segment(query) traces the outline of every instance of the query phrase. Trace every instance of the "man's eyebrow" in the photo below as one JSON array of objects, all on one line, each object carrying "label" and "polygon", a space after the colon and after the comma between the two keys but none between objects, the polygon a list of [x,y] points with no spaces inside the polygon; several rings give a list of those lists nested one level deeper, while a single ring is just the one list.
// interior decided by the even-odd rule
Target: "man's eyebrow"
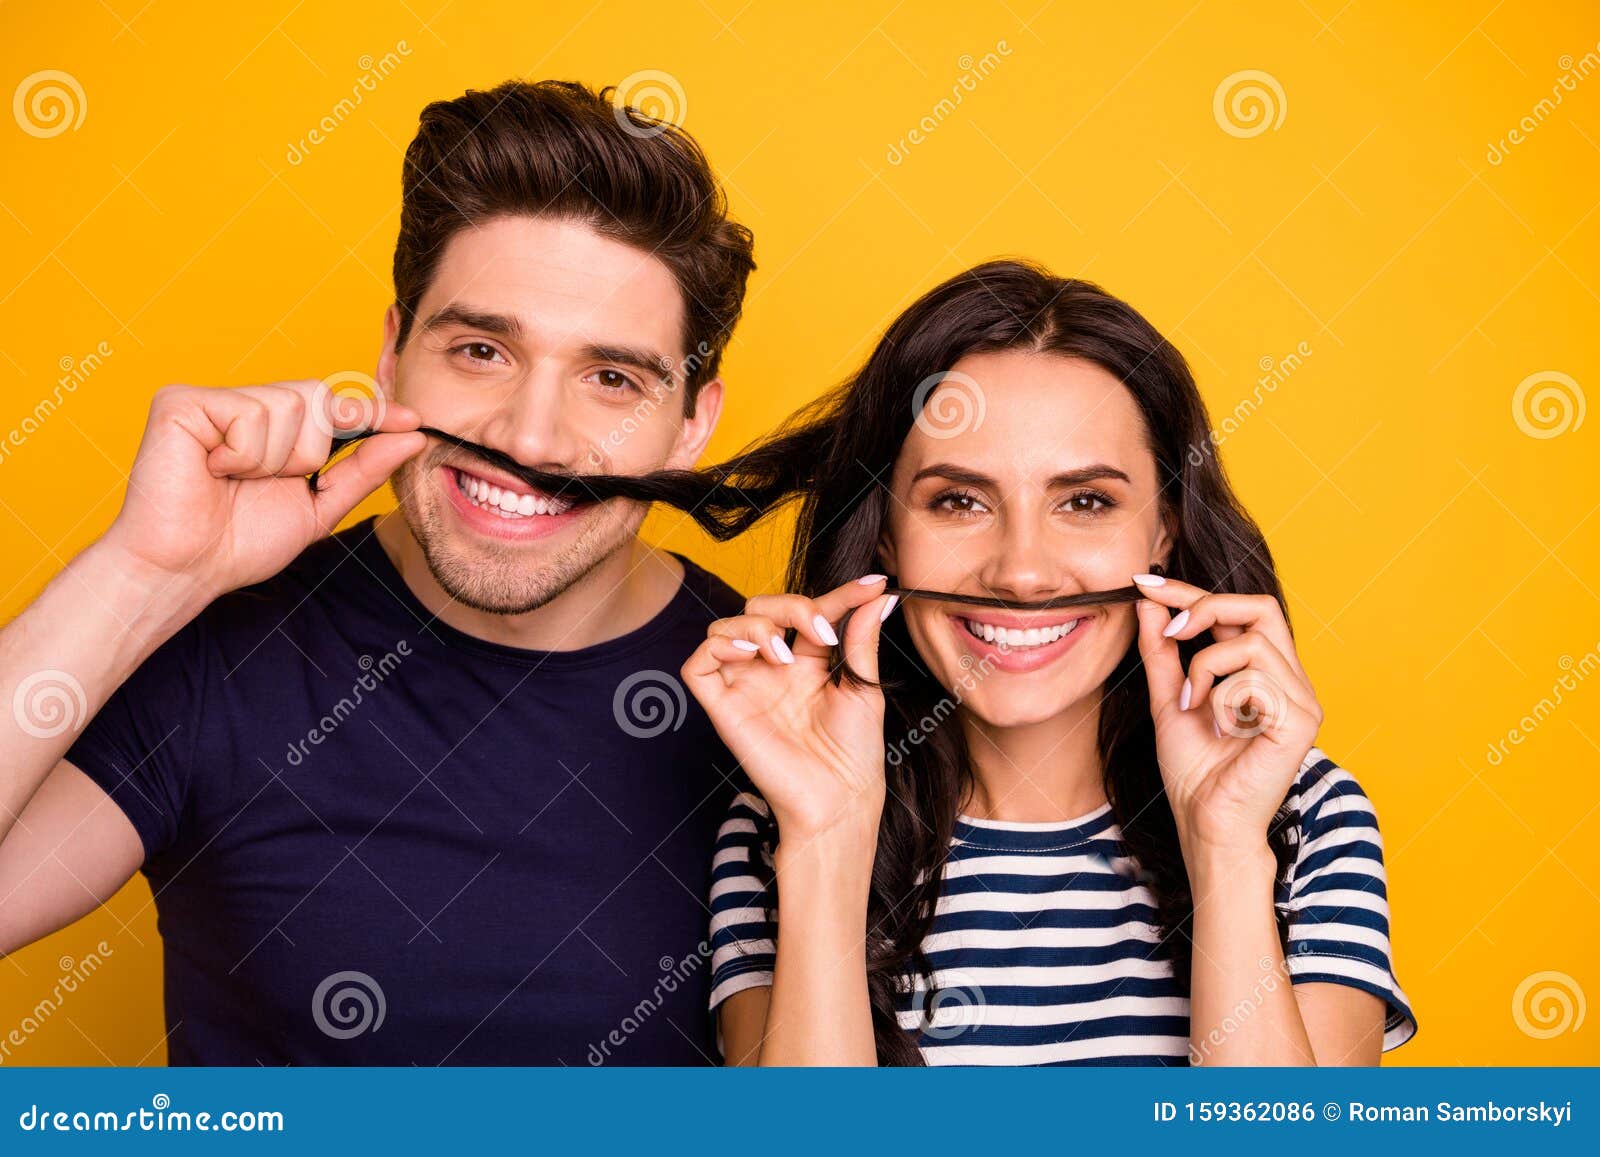
[{"label": "man's eyebrow", "polygon": [[664,384],[670,386],[674,383],[674,367],[670,358],[648,348],[592,343],[583,347],[580,356],[587,360],[610,362],[634,368],[645,374],[654,376]]},{"label": "man's eyebrow", "polygon": [[519,338],[522,333],[521,324],[515,316],[452,303],[442,308],[427,319],[422,327],[426,332],[454,327],[479,330],[513,339]]},{"label": "man's eyebrow", "polygon": [[[1104,479],[1114,479],[1131,484],[1130,476],[1120,469],[1105,463],[1095,463],[1053,475],[1048,481],[1048,486],[1055,488],[1064,488]],[[918,470],[911,479],[912,485],[926,477],[938,477],[951,481],[978,487],[993,488],[998,485],[996,480],[978,471],[948,463],[935,463]]]}]

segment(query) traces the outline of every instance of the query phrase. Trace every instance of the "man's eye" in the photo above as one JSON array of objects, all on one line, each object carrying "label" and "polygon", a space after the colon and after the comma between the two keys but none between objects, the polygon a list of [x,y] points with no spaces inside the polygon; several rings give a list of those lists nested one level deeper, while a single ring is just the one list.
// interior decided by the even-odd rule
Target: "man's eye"
[{"label": "man's eye", "polygon": [[500,357],[499,352],[495,347],[485,342],[476,341],[463,343],[455,347],[451,352],[458,354],[464,354],[468,360],[487,362],[492,362]]},{"label": "man's eye", "polygon": [[632,377],[614,369],[601,369],[595,373],[594,377],[599,384],[608,389],[618,390],[637,389],[637,384]]}]

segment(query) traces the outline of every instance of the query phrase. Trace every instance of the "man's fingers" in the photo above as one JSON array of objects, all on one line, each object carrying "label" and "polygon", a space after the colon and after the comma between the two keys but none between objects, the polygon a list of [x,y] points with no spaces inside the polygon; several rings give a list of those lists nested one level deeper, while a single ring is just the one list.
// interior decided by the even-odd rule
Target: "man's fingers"
[{"label": "man's fingers", "polygon": [[427,444],[427,438],[419,432],[413,432],[376,435],[364,441],[350,454],[333,465],[322,475],[319,490],[312,496],[318,522],[328,533],[365,498],[381,486],[400,465],[423,450]]}]

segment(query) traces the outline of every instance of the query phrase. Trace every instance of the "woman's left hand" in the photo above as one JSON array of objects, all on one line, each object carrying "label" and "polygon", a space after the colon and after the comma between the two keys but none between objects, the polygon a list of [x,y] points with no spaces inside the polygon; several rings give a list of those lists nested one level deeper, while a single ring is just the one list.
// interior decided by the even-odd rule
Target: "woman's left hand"
[{"label": "woman's left hand", "polygon": [[[1160,769],[1186,856],[1215,854],[1223,858],[1253,855],[1265,848],[1268,825],[1288,792],[1316,735],[1324,714],[1298,658],[1282,608],[1271,595],[1216,594],[1169,578],[1159,584],[1139,583],[1145,599],[1137,604],[1139,645],[1147,677]],[[1186,678],[1177,644],[1209,630],[1216,641],[1193,655]]]}]

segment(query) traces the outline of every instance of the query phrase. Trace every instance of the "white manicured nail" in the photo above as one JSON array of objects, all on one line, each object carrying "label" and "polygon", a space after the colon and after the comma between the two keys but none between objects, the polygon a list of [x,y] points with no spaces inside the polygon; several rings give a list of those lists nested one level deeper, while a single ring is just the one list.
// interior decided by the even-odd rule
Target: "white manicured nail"
[{"label": "white manicured nail", "polygon": [[794,661],[794,656],[782,637],[775,635],[772,640],[772,647],[782,663],[791,665]]},{"label": "white manicured nail", "polygon": [[737,649],[749,652],[755,652],[759,651],[759,645],[748,640],[742,639],[731,639],[731,645]]},{"label": "white manicured nail", "polygon": [[880,621],[886,620],[894,609],[899,600],[899,595],[890,595],[881,613]]},{"label": "white manicured nail", "polygon": [[814,627],[822,641],[831,646],[838,644],[838,639],[834,630],[823,615],[819,614],[814,617],[813,622]]},{"label": "white manicured nail", "polygon": [[1191,704],[1192,686],[1190,679],[1186,678],[1182,685],[1179,702],[1180,710],[1188,710]]},{"label": "white manicured nail", "polygon": [[862,585],[870,585],[885,580],[886,576],[879,574],[869,574],[858,579],[857,582]]},{"label": "white manicured nail", "polygon": [[1163,631],[1163,635],[1170,638],[1182,630],[1189,620],[1190,614],[1189,610],[1184,610],[1175,616]]},{"label": "white manicured nail", "polygon": [[1166,581],[1164,577],[1153,574],[1136,574],[1132,576],[1132,580],[1135,584],[1147,586],[1157,586],[1164,585]]}]

